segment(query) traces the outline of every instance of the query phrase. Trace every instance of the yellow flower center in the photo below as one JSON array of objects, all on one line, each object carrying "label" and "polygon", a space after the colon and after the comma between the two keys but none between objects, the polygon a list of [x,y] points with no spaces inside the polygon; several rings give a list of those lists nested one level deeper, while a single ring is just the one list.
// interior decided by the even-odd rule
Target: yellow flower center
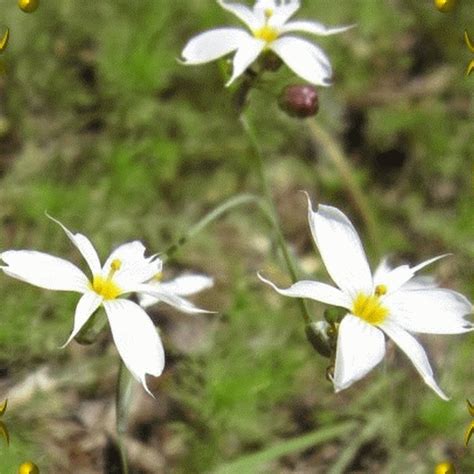
[{"label": "yellow flower center", "polygon": [[370,296],[362,293],[359,293],[353,302],[352,314],[359,317],[370,324],[376,325],[382,323],[388,315],[388,309],[381,304],[380,297],[384,295],[387,291],[386,285],[378,285],[375,290],[375,294]]},{"label": "yellow flower center", "polygon": [[264,40],[267,44],[277,39],[279,35],[278,31],[275,28],[268,25],[264,25],[264,26],[258,29],[254,30],[253,34],[256,39]]},{"label": "yellow flower center", "polygon": [[121,262],[118,258],[112,261],[109,273],[106,279],[99,275],[95,275],[91,286],[94,291],[101,296],[106,300],[116,299],[122,292],[122,290],[112,279],[115,273],[119,270],[121,266]]}]

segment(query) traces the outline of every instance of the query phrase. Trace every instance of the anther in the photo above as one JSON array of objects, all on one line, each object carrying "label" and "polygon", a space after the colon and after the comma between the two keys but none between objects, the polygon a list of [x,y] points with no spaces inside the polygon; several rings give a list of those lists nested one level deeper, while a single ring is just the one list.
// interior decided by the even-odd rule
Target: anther
[{"label": "anther", "polygon": [[381,285],[377,285],[375,289],[375,295],[379,297],[380,297],[386,294],[388,290],[386,285],[380,284]]},{"label": "anther", "polygon": [[107,277],[107,281],[110,281],[113,277],[116,272],[121,269],[122,264],[121,260],[117,259],[114,259],[111,263],[109,272]]}]

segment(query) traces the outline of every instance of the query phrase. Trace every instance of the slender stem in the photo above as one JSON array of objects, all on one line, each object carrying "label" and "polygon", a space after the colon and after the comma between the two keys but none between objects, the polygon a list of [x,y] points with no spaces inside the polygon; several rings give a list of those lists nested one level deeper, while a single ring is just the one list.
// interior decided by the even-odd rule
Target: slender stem
[{"label": "slender stem", "polygon": [[[281,229],[277,211],[274,203],[270,187],[265,171],[263,157],[256,134],[245,114],[244,113],[239,117],[254,152],[255,158],[254,162],[255,166],[265,200],[269,209],[273,228],[276,235],[279,246],[281,250],[289,273],[293,283],[298,281],[297,272],[289,251]],[[298,299],[301,312],[304,321],[307,325],[312,322],[304,299]]]},{"label": "slender stem", "polygon": [[359,184],[355,178],[355,174],[350,163],[338,144],[326,130],[314,120],[308,120],[307,125],[313,139],[323,145],[328,157],[334,165],[350,195],[354,204],[363,220],[373,249],[380,255],[380,235],[374,214]]},{"label": "slender stem", "polygon": [[126,445],[125,445],[123,437],[127,430],[128,426],[128,416],[130,404],[132,399],[133,385],[134,381],[130,373],[121,360],[120,365],[118,379],[116,394],[116,426],[118,446],[120,452],[120,456],[122,469],[122,474],[129,474]]},{"label": "slender stem", "polygon": [[212,210],[193,226],[180,238],[165,251],[164,254],[168,259],[172,256],[185,244],[192,238],[210,224],[231,209],[239,206],[252,203],[257,205],[259,210],[263,212],[265,217],[271,224],[272,218],[262,205],[260,197],[250,194],[242,194],[229,199],[214,209]]}]

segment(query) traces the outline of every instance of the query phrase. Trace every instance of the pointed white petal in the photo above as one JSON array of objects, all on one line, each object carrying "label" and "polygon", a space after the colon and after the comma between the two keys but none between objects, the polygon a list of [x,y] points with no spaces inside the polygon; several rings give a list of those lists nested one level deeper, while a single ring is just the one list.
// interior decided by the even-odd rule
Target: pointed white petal
[{"label": "pointed white petal", "polygon": [[[209,311],[198,308],[187,300],[173,293],[163,291],[161,287],[158,287],[152,284],[144,284],[138,285],[129,291],[136,292],[140,298],[140,303],[143,305],[144,300],[147,306],[156,302],[161,301],[170,305],[183,312],[191,314],[204,313],[214,313]],[[155,301],[145,299],[141,296],[148,296],[154,298]]]},{"label": "pointed white petal", "polygon": [[6,274],[12,277],[42,288],[60,291],[72,291],[82,293],[89,291],[89,280],[80,269],[68,261],[51,255],[40,252],[28,250],[12,251],[1,252],[0,257],[8,266],[4,266],[0,267]]},{"label": "pointed white petal", "polygon": [[321,48],[305,40],[296,37],[284,36],[269,44],[269,46],[286,64],[295,74],[314,85],[329,86],[332,73],[332,69],[329,60]]},{"label": "pointed white petal", "polygon": [[463,318],[472,312],[472,305],[464,296],[452,290],[437,288],[414,290],[406,290],[402,288],[397,292],[384,297],[383,303],[389,310],[391,320],[406,330],[413,332],[440,334],[456,334],[471,331],[474,327],[472,323]]},{"label": "pointed white petal", "polygon": [[265,42],[248,35],[239,47],[233,59],[233,72],[231,77],[226,84],[227,87],[237,78],[254,62],[265,47]]},{"label": "pointed white petal", "polygon": [[319,205],[318,212],[314,213],[308,196],[308,218],[313,238],[329,274],[339,288],[354,298],[361,291],[371,295],[373,288],[371,273],[363,247],[359,237],[351,222],[341,211],[331,206]]},{"label": "pointed white petal", "polygon": [[268,284],[277,292],[285,296],[300,298],[307,298],[327,304],[351,309],[351,300],[348,295],[338,289],[326,284],[315,281],[298,281],[290,287],[286,289],[280,289],[270,281],[258,274],[258,276],[263,282]]},{"label": "pointed white petal", "polygon": [[207,63],[226,55],[236,50],[244,44],[247,39],[252,37],[246,31],[235,28],[218,28],[201,33],[190,40],[186,45],[182,52],[182,56],[184,60],[185,64],[193,65]]},{"label": "pointed white petal", "polygon": [[133,241],[122,245],[113,251],[106,261],[102,270],[102,276],[106,278],[110,271],[112,262],[116,260],[120,261],[120,267],[113,276],[113,281],[126,292],[129,287],[149,280],[162,271],[162,261],[158,258],[154,256],[150,257],[145,257],[145,246],[139,241]]},{"label": "pointed white petal", "polygon": [[431,276],[415,276],[407,282],[403,284],[403,290],[411,290],[430,289],[437,288],[438,284],[435,278]]},{"label": "pointed white petal", "polygon": [[335,391],[338,392],[348,387],[365,376],[371,370],[383,359],[385,352],[385,340],[382,331],[359,318],[348,313],[343,319],[339,327],[337,345],[334,376],[333,380]]},{"label": "pointed white petal", "polygon": [[214,285],[214,279],[204,275],[197,275],[189,274],[180,276],[170,281],[158,283],[159,287],[163,290],[181,296],[187,296],[192,295],[209,288]]},{"label": "pointed white petal", "polygon": [[274,14],[269,18],[268,25],[279,28],[286,23],[288,19],[292,17],[296,11],[300,8],[300,4],[299,0],[291,0],[284,4],[280,4],[274,11]]},{"label": "pointed white petal", "polygon": [[351,29],[357,25],[352,25],[333,27],[328,27],[319,22],[309,21],[293,21],[283,25],[281,28],[281,33],[296,32],[301,32],[323,36],[326,36],[341,33]]},{"label": "pointed white petal", "polygon": [[158,377],[164,369],[165,357],[161,340],[153,323],[144,310],[138,305],[131,301],[123,299],[116,300],[104,301],[104,307],[108,317],[114,341],[118,351],[125,365],[137,380],[142,384],[146,391],[152,395],[147,386],[146,379],[146,373]]},{"label": "pointed white petal", "polygon": [[[180,296],[186,296],[194,294],[208,288],[212,287],[214,283],[213,279],[204,275],[183,275],[171,281],[165,282],[158,282],[152,281],[147,284],[153,286],[158,291],[174,294]],[[139,297],[140,305],[145,308],[158,303],[161,299],[145,294],[141,294]]]},{"label": "pointed white petal", "polygon": [[[407,289],[407,285],[414,276],[416,272],[436,261],[447,256],[449,254],[445,254],[427,260],[413,267],[409,267],[408,265],[401,265],[391,270],[385,260],[381,263],[374,274],[374,285],[384,284],[387,288],[387,294],[395,292],[403,286],[403,289]],[[411,288],[419,287],[419,285],[411,285]]]},{"label": "pointed white petal", "polygon": [[419,373],[427,385],[431,388],[444,400],[450,400],[441,389],[435,381],[429,361],[423,348],[416,340],[415,338],[403,329],[388,321],[386,321],[380,326],[384,331],[407,356],[412,362]]},{"label": "pointed white petal", "polygon": [[228,2],[224,0],[218,0],[219,5],[226,10],[233,14],[248,26],[251,30],[255,29],[259,27],[259,21],[251,10],[246,6],[241,4]]},{"label": "pointed white petal", "polygon": [[67,341],[62,347],[63,348],[77,335],[84,325],[98,308],[102,302],[102,298],[93,291],[89,291],[83,295],[79,301],[75,311],[74,322],[73,329]]},{"label": "pointed white petal", "polygon": [[85,236],[79,233],[74,234],[70,231],[59,221],[55,219],[48,215],[48,217],[60,226],[74,245],[75,245],[82,255],[86,261],[93,275],[98,274],[101,268],[100,261],[96,251],[89,239]]}]

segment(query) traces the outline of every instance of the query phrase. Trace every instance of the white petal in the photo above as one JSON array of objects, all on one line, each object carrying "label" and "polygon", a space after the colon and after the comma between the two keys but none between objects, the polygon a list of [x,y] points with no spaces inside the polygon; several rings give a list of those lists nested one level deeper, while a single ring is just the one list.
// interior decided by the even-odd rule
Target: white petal
[{"label": "white petal", "polygon": [[248,35],[239,47],[233,59],[233,72],[231,77],[225,85],[228,86],[238,77],[254,62],[265,47],[265,42]]},{"label": "white petal", "polygon": [[263,282],[268,284],[277,292],[285,296],[300,298],[308,298],[327,304],[351,309],[351,299],[344,293],[340,290],[329,285],[315,281],[299,281],[297,282],[287,289],[280,289],[270,281],[258,274],[258,276]]},{"label": "white petal", "polygon": [[90,291],[83,295],[79,301],[75,311],[74,322],[73,329],[67,341],[62,347],[64,348],[79,332],[92,315],[98,308],[102,302],[102,298],[94,292]]},{"label": "white petal", "polygon": [[[174,294],[180,296],[186,296],[194,294],[208,288],[212,287],[214,283],[213,279],[203,275],[184,275],[168,282],[156,282],[152,281],[147,284],[152,286],[158,291]],[[141,294],[139,297],[140,305],[145,308],[158,303],[161,299],[145,294]]]},{"label": "white petal", "polygon": [[[449,254],[445,254],[427,260],[411,268],[407,265],[402,265],[392,269],[388,266],[386,259],[384,259],[374,273],[374,285],[384,284],[387,288],[387,293],[393,293],[403,286],[405,290],[409,282],[414,276],[416,272],[436,261],[447,256]],[[412,289],[421,285],[411,285]]]},{"label": "white petal", "polygon": [[440,334],[456,334],[471,331],[474,327],[472,323],[463,318],[472,312],[472,305],[464,296],[451,290],[438,288],[415,290],[406,290],[402,289],[384,298],[383,303],[390,311],[390,319],[400,326],[409,331],[414,332]]},{"label": "white petal", "polygon": [[287,20],[293,16],[296,11],[300,8],[300,4],[299,0],[291,0],[284,4],[280,4],[275,10],[273,15],[269,18],[268,25],[275,27],[280,27],[285,24]]},{"label": "white petal", "polygon": [[89,291],[89,280],[80,269],[68,261],[51,255],[40,252],[28,250],[20,250],[18,251],[7,251],[0,254],[0,258],[9,266],[2,266],[1,269],[8,275],[36,286],[47,289],[61,291],[72,291],[82,293]]},{"label": "white petal", "polygon": [[226,10],[233,14],[237,17],[248,26],[251,30],[255,29],[259,27],[259,21],[254,14],[247,6],[241,4],[235,3],[230,3],[224,0],[218,0],[219,5]]},{"label": "white petal", "polygon": [[341,33],[351,29],[356,25],[341,26],[335,27],[328,27],[321,23],[312,21],[293,21],[283,25],[280,29],[281,33],[296,32],[301,32],[313,34],[322,36],[326,36]]},{"label": "white petal", "polygon": [[158,377],[164,369],[165,358],[162,343],[155,327],[150,318],[142,308],[133,302],[125,299],[118,299],[103,302],[110,324],[113,338],[118,351],[125,365],[138,381],[141,382],[146,391],[152,395],[147,386],[146,379],[146,373]]},{"label": "white petal", "polygon": [[101,268],[100,261],[96,251],[89,239],[85,236],[79,233],[74,234],[70,231],[59,221],[55,219],[48,215],[48,217],[60,226],[66,234],[67,236],[77,248],[80,252],[86,261],[93,275],[99,273]]},{"label": "white petal", "polygon": [[113,251],[106,261],[102,270],[102,275],[106,278],[110,271],[113,260],[119,260],[121,265],[114,275],[113,280],[124,292],[128,291],[128,287],[136,285],[149,280],[162,271],[162,261],[158,258],[154,256],[149,257],[145,257],[145,246],[139,241],[134,241],[122,245]]},{"label": "white petal", "polygon": [[[187,300],[173,293],[163,291],[161,288],[151,284],[141,284],[130,290],[135,292],[139,295],[142,306],[144,300],[147,306],[154,303],[160,301],[164,302],[174,307],[183,312],[191,314],[204,313],[213,313],[209,311],[198,308]],[[153,302],[142,298],[142,296],[150,296],[156,300]]]},{"label": "white petal", "polygon": [[184,60],[185,64],[189,64],[193,65],[207,63],[226,55],[238,49],[247,40],[251,37],[248,33],[243,30],[235,28],[219,28],[201,33],[190,40],[182,51],[182,56]]},{"label": "white petal", "polygon": [[309,82],[316,85],[329,86],[332,73],[332,69],[329,60],[321,48],[303,39],[287,36],[278,39],[268,45],[287,65],[296,74],[300,77]]},{"label": "white petal", "polygon": [[340,289],[354,297],[361,291],[371,295],[373,289],[371,273],[360,238],[349,219],[339,210],[331,206],[319,205],[317,214],[312,211],[311,204],[308,196],[308,218],[312,234],[327,270],[333,280]]},{"label": "white petal", "polygon": [[385,352],[385,340],[382,331],[359,318],[348,313],[343,319],[339,327],[338,334],[337,346],[334,377],[333,381],[336,392],[343,390],[362,378],[379,363],[383,359]]},{"label": "white petal", "polygon": [[187,296],[192,295],[209,288],[213,286],[214,282],[213,278],[203,275],[194,275],[190,274],[180,276],[170,281],[158,283],[161,289],[180,296]]},{"label": "white petal", "polygon": [[431,276],[415,276],[403,285],[403,290],[411,290],[430,289],[437,288],[438,284],[435,278]]},{"label": "white petal", "polygon": [[395,324],[386,321],[381,326],[384,331],[395,343],[409,358],[427,385],[431,388],[444,400],[450,400],[437,384],[433,376],[433,372],[423,347],[416,341],[416,339],[407,332]]}]

